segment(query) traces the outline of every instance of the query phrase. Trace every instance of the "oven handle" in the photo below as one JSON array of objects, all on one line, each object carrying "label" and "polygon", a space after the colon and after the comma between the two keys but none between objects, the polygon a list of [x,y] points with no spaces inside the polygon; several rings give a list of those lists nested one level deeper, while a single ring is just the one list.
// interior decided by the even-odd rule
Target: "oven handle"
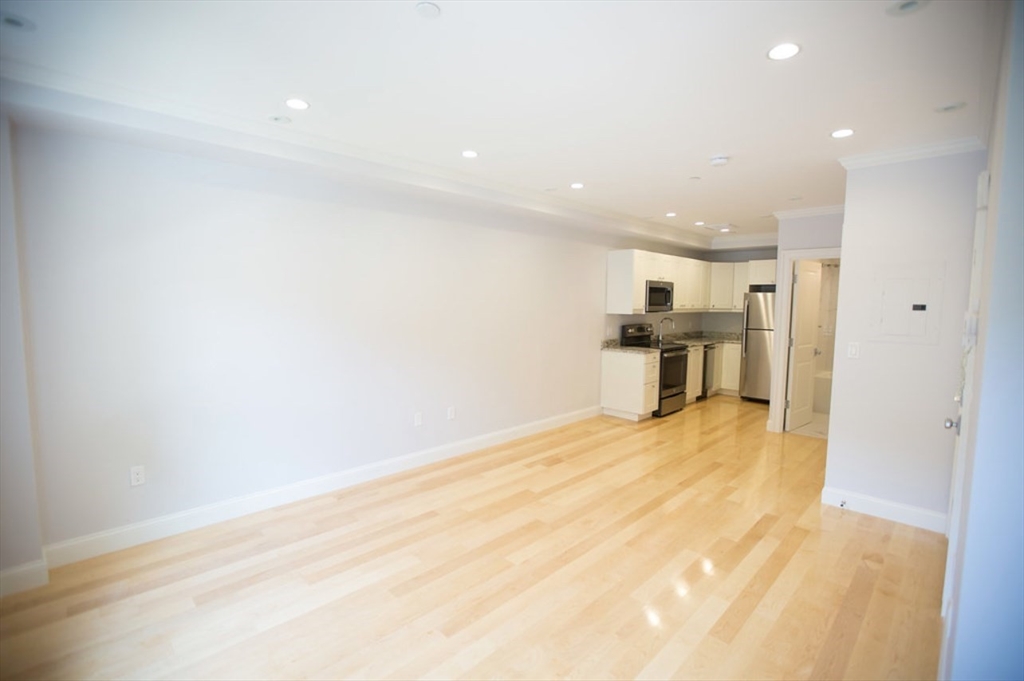
[{"label": "oven handle", "polygon": [[663,355],[665,357],[675,357],[688,354],[688,350],[678,350],[676,351],[664,352]]}]

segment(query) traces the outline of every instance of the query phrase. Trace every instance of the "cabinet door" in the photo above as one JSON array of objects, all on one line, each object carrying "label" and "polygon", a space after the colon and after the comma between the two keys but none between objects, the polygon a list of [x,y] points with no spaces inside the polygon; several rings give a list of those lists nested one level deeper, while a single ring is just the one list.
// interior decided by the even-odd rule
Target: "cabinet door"
[{"label": "cabinet door", "polygon": [[643,265],[643,269],[645,273],[645,280],[669,281],[673,281],[674,275],[675,256],[671,256],[657,253],[648,252],[644,252]]},{"label": "cabinet door", "polygon": [[749,284],[772,284],[776,283],[776,260],[753,260],[749,262]]},{"label": "cabinet door", "polygon": [[732,308],[735,311],[743,311],[744,295],[748,291],[749,283],[749,262],[739,262],[735,263],[733,285]]},{"label": "cabinet door", "polygon": [[717,347],[717,352],[714,353],[714,363],[712,375],[712,384],[711,389],[716,392],[722,389],[722,383],[724,360],[724,356],[723,351],[727,344],[719,344]]},{"label": "cabinet door", "polygon": [[686,402],[690,403],[696,400],[700,395],[702,390],[703,376],[703,346],[690,347],[687,368],[687,375]]},{"label": "cabinet door", "polygon": [[[601,398],[601,407],[639,415],[648,414],[657,406],[657,380],[652,382],[647,380],[650,375],[657,375],[659,364],[658,356],[609,350],[603,350],[602,355]],[[655,405],[651,406],[651,385],[654,385]]]},{"label": "cabinet door", "polygon": [[631,250],[610,251],[607,256],[606,283],[606,314],[629,314],[642,313],[644,309],[644,297],[646,293],[643,266],[643,251]]},{"label": "cabinet door", "polygon": [[716,262],[710,264],[710,290],[709,307],[713,310],[724,310],[733,308],[733,292],[735,273],[734,263],[720,263]]},{"label": "cabinet door", "polygon": [[696,304],[697,309],[707,310],[710,306],[709,297],[710,299],[710,263],[705,261],[696,261],[698,294]]},{"label": "cabinet door", "polygon": [[721,389],[738,392],[739,386],[741,355],[741,345],[738,343],[723,343],[722,346],[723,365],[722,370],[722,380]]}]

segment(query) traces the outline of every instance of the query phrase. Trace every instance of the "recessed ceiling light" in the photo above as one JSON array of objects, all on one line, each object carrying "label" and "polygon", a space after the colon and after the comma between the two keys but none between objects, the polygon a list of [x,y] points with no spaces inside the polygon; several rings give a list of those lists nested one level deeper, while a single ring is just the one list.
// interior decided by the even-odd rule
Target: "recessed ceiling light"
[{"label": "recessed ceiling light", "polygon": [[927,5],[930,0],[897,0],[890,4],[886,11],[888,15],[897,17],[907,15],[923,9]]},{"label": "recessed ceiling light", "polygon": [[832,132],[831,135],[834,138],[839,139],[849,137],[853,135],[854,131],[851,129],[840,129]]},{"label": "recessed ceiling light", "polygon": [[558,188],[554,187],[549,187],[544,189],[545,192],[556,192]]},{"label": "recessed ceiling light", "polygon": [[799,195],[795,195],[797,196],[793,196],[788,199],[790,201],[799,201],[803,199],[803,197]]},{"label": "recessed ceiling light", "polygon": [[772,48],[767,54],[768,58],[775,61],[789,59],[799,53],[800,47],[793,43],[782,43]]},{"label": "recessed ceiling light", "polygon": [[584,185],[583,183],[575,182],[577,183],[573,183],[569,186],[573,189],[581,189],[585,186]]},{"label": "recessed ceiling light", "polygon": [[419,16],[426,19],[434,19],[440,16],[441,12],[439,6],[431,2],[418,2],[415,6],[416,11]]},{"label": "recessed ceiling light", "polygon": [[305,110],[310,107],[309,103],[304,100],[296,98],[290,98],[285,101],[286,106],[292,109],[297,110]]},{"label": "recessed ceiling light", "polygon": [[688,179],[690,180],[697,181],[701,180],[701,177],[699,176],[690,176]]},{"label": "recessed ceiling light", "polygon": [[698,221],[693,224],[696,226],[704,226],[706,222],[702,221]]},{"label": "recessed ceiling light", "polygon": [[478,153],[473,150],[464,150],[461,155],[465,158],[470,159],[478,157]]},{"label": "recessed ceiling light", "polygon": [[286,116],[270,116],[269,120],[276,123],[285,124],[291,123],[292,119]]},{"label": "recessed ceiling light", "polygon": [[713,166],[723,166],[729,162],[729,157],[724,155],[718,155],[710,158],[710,164]]},{"label": "recessed ceiling light", "polygon": [[676,217],[677,214],[674,212],[669,212],[665,214],[666,217],[671,218]]},{"label": "recessed ceiling light", "polygon": [[33,22],[20,16],[8,13],[4,13],[0,15],[0,25],[7,28],[24,31],[33,31],[36,27]]},{"label": "recessed ceiling light", "polygon": [[726,233],[730,232],[732,230],[728,227],[721,227],[720,229],[719,227],[719,232]]},{"label": "recessed ceiling light", "polygon": [[935,108],[934,111],[937,113],[947,113],[965,108],[968,104],[962,100],[957,102],[949,103]]}]

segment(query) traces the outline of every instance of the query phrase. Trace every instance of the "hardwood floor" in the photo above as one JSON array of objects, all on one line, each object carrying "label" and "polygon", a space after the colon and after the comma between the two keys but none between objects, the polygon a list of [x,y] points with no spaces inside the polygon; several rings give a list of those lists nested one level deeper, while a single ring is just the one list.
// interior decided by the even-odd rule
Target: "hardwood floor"
[{"label": "hardwood floor", "polygon": [[50,585],[0,601],[0,675],[4,678],[361,678],[636,678],[935,679],[940,637],[939,613],[946,543],[941,535],[820,505],[826,442],[816,438],[765,433],[766,407],[717,396],[670,417],[636,424],[600,417],[360,486],[53,570]]}]

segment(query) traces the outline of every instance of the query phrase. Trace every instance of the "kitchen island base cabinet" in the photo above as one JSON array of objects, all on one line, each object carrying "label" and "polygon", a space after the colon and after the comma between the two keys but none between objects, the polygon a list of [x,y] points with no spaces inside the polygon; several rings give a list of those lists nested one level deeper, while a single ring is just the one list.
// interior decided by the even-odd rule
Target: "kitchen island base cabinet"
[{"label": "kitchen island base cabinet", "polygon": [[642,352],[607,349],[602,351],[601,404],[604,414],[636,421],[649,418],[658,407],[660,370],[660,353],[656,351],[650,352]]},{"label": "kitchen island base cabinet", "polygon": [[741,357],[741,343],[726,342],[722,344],[722,367],[721,394],[738,395]]}]

